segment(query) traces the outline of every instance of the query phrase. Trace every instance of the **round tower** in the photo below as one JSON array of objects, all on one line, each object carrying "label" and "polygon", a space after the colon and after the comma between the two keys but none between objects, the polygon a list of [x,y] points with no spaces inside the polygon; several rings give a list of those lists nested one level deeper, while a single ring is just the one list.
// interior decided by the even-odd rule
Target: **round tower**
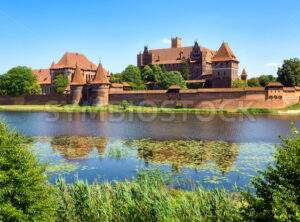
[{"label": "round tower", "polygon": [[94,81],[91,82],[91,99],[90,103],[95,106],[100,106],[109,104],[109,89],[111,84],[108,80],[107,77],[107,73],[105,69],[103,67],[101,63],[98,66],[97,71],[95,76]]},{"label": "round tower", "polygon": [[83,88],[86,83],[80,69],[78,65],[76,63],[76,68],[74,74],[73,79],[70,85],[71,93],[72,104],[79,104],[82,102],[83,92]]}]

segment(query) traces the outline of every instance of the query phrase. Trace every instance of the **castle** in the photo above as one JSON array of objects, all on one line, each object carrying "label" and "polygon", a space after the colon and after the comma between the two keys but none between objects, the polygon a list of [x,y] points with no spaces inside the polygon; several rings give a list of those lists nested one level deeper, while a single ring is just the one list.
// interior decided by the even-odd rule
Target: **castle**
[{"label": "castle", "polygon": [[171,39],[171,48],[150,50],[145,45],[143,53],[140,52],[137,56],[137,64],[139,68],[142,68],[150,63],[154,65],[164,65],[167,71],[180,71],[182,60],[186,58],[191,76],[190,80],[204,80],[207,88],[231,88],[233,81],[239,78],[246,80],[248,76],[244,70],[240,78],[238,74],[239,61],[235,56],[227,43],[223,42],[218,51],[216,51],[199,46],[198,42],[195,40],[194,46],[186,47],[182,47],[182,39],[177,37]]}]

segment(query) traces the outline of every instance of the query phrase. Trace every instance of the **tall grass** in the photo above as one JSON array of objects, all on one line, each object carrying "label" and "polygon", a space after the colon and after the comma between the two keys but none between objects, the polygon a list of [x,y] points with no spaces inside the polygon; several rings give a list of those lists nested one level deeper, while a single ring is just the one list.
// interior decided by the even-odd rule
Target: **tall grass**
[{"label": "tall grass", "polygon": [[247,114],[269,114],[273,112],[269,109],[263,108],[249,108],[247,109],[238,109],[238,113]]},{"label": "tall grass", "polygon": [[105,182],[100,184],[96,183],[89,185],[88,183],[76,178],[73,184],[68,187],[62,179],[57,180],[56,184],[59,203],[58,217],[60,221],[232,221],[238,219],[237,205],[230,193],[224,189],[207,190],[199,186],[193,186],[192,191],[177,190],[173,188],[173,183],[172,176],[163,174],[157,170],[145,170],[137,173],[139,174],[132,181],[126,180],[124,182],[116,181],[112,183]]}]

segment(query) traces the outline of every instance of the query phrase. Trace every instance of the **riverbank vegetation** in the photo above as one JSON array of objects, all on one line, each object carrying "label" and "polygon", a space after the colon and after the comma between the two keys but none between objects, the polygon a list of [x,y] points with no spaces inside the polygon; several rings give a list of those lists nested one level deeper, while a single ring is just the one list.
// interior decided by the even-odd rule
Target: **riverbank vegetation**
[{"label": "riverbank vegetation", "polygon": [[[145,169],[137,173],[136,177],[130,180],[109,182],[101,181],[95,181],[92,185],[75,177],[74,184],[66,184],[63,178],[57,179],[55,186],[48,183],[45,174],[46,166],[36,159],[36,155],[29,149],[31,145],[30,141],[13,130],[9,130],[7,125],[1,120],[0,128],[0,221],[295,221],[299,220],[300,192],[300,170],[300,134],[293,125],[290,133],[286,139],[281,139],[282,143],[276,146],[277,151],[274,155],[275,162],[269,165],[264,172],[260,172],[260,176],[254,178],[252,182],[256,189],[253,194],[248,191],[230,191],[222,188],[214,189],[205,189],[194,181],[180,181],[173,173],[167,172],[163,173],[157,169]],[[147,141],[139,146],[147,148]],[[183,189],[188,185],[189,189]]]},{"label": "riverbank vegetation", "polygon": [[285,108],[279,109],[254,108],[242,109],[208,109],[186,108],[182,108],[182,104],[177,104],[176,108],[158,107],[150,107],[129,105],[129,103],[124,99],[120,105],[106,105],[99,107],[95,106],[73,105],[69,104],[65,105],[60,104],[56,105],[0,105],[0,111],[22,111],[45,112],[80,112],[84,113],[95,112],[120,113],[184,113],[207,114],[216,114],[220,113],[227,114],[242,114],[246,115],[250,114],[254,115],[265,114],[270,114],[274,115],[281,114],[290,114],[284,111],[294,110],[300,110],[300,102]]}]

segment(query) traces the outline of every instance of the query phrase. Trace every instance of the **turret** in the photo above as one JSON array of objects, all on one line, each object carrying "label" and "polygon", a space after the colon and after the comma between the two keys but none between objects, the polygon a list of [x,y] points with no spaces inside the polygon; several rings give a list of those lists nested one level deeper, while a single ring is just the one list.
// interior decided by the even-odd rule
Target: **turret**
[{"label": "turret", "polygon": [[233,81],[240,77],[238,75],[239,62],[231,50],[228,44],[223,42],[223,43],[219,49],[216,54],[212,59],[212,88],[231,88]]},{"label": "turret", "polygon": [[107,73],[103,67],[101,63],[98,66],[97,71],[95,76],[94,81],[91,82],[92,91],[91,94],[91,100],[90,102],[92,105],[99,106],[105,105],[109,103],[109,89],[111,84],[108,80],[107,77]]},{"label": "turret", "polygon": [[78,104],[82,102],[83,91],[83,87],[86,83],[84,78],[78,65],[77,63],[76,66],[76,67],[72,81],[70,85],[72,101],[72,104]]}]

